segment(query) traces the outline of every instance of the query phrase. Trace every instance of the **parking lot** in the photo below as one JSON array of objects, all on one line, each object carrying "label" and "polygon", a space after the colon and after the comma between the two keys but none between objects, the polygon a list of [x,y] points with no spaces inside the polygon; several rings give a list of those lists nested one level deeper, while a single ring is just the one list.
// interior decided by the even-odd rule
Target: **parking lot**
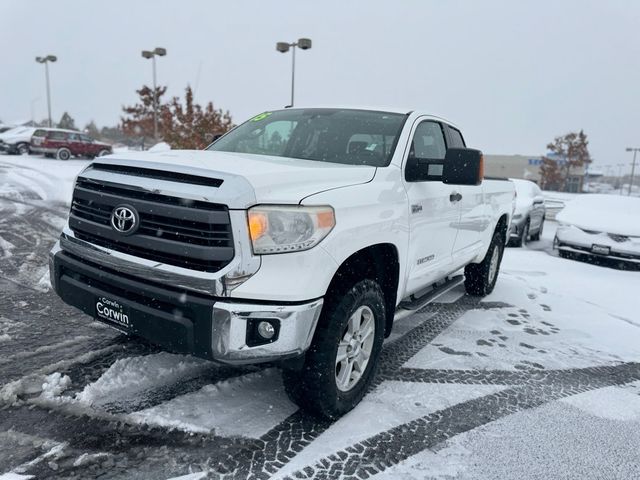
[{"label": "parking lot", "polygon": [[0,479],[5,472],[40,478],[170,478],[191,474],[190,478],[580,478],[636,478],[640,473],[636,444],[640,441],[640,319],[638,315],[638,272],[624,271],[558,258],[552,248],[555,223],[548,221],[541,241],[506,251],[501,274],[495,292],[480,302],[458,290],[399,322],[386,342],[375,385],[357,408],[336,422],[317,420],[298,411],[285,395],[278,370],[269,365],[238,369],[171,354],[129,339],[64,305],[48,286],[47,254],[66,218],[72,178],[85,161],[60,162],[52,159],[0,156],[0,360]]}]

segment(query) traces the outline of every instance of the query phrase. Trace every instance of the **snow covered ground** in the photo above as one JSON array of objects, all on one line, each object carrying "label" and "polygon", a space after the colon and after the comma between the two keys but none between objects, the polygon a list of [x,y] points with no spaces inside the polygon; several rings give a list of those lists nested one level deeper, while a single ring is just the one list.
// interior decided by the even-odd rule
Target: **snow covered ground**
[{"label": "snow covered ground", "polygon": [[65,218],[73,179],[86,161],[61,162],[42,158],[0,156],[0,321],[0,480],[24,478],[185,478],[326,478],[435,479],[640,478],[640,380],[640,272],[622,271],[559,258],[551,249],[555,223],[546,223],[543,239],[524,248],[506,250],[498,283],[493,294],[479,302],[458,291],[397,324],[385,347],[376,384],[357,408],[334,423],[307,417],[286,398],[278,370],[269,367],[231,368],[188,357],[171,354],[132,341],[63,305],[46,284],[46,253]]}]

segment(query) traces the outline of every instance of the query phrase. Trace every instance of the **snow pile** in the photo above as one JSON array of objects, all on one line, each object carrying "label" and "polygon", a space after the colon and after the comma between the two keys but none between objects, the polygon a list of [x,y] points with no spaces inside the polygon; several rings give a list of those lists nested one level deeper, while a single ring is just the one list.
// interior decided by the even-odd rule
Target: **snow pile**
[{"label": "snow pile", "polygon": [[295,412],[298,408],[288,400],[282,385],[280,372],[274,368],[250,374],[220,382],[214,385],[208,385],[196,392],[177,397],[161,405],[131,414],[130,418],[136,422],[175,428],[187,431],[220,435],[259,438],[277,424]]},{"label": "snow pile", "polygon": [[104,452],[98,452],[100,453],[91,454],[85,453],[81,455],[73,462],[73,466],[76,467],[85,466],[97,462],[101,461],[108,457],[112,455],[112,454]]},{"label": "snow pile", "polygon": [[210,368],[214,368],[211,363],[198,358],[161,352],[157,354],[120,359],[113,363],[107,371],[96,381],[86,386],[83,391],[76,394],[76,400],[87,405],[97,405],[104,404],[119,400],[143,391],[190,378]]},{"label": "snow pile", "polygon": [[640,236],[640,198],[615,195],[591,194],[577,197],[567,203],[563,210],[555,216],[558,222],[574,225],[580,228],[594,231],[633,236]]},{"label": "snow pile", "polygon": [[16,403],[18,399],[24,396],[40,394],[40,398],[49,400],[60,395],[72,383],[68,376],[56,372],[46,376],[36,374],[24,377],[4,385],[0,391],[0,400],[10,404]]},{"label": "snow pile", "polygon": [[52,399],[61,395],[63,391],[67,389],[71,385],[71,380],[69,377],[58,372],[48,375],[43,383],[41,397],[45,399]]},{"label": "snow pile", "polygon": [[164,142],[159,142],[147,150],[150,152],[155,152],[153,153],[170,151],[171,147],[168,143]]}]

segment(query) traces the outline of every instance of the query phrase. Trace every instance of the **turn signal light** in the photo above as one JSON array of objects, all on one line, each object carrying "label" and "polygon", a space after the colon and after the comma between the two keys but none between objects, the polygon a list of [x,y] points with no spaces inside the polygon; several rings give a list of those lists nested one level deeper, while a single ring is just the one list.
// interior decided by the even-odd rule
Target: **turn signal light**
[{"label": "turn signal light", "polygon": [[267,214],[260,212],[255,212],[249,211],[249,228],[250,234],[252,241],[255,241],[261,237],[266,233],[268,226],[268,221]]}]

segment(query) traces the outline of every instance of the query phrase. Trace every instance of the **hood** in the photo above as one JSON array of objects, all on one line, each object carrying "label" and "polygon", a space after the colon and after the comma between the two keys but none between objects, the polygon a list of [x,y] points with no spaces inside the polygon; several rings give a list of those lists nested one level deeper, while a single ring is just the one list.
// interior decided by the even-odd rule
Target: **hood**
[{"label": "hood", "polygon": [[248,154],[206,151],[173,150],[159,153],[139,152],[118,153],[98,161],[102,163],[115,163],[148,162],[156,165],[160,164],[168,171],[176,171],[185,172],[185,168],[193,168],[210,172],[212,178],[223,178],[230,176],[242,177],[253,187],[256,203],[296,204],[309,195],[332,189],[370,182],[375,175],[376,167],[347,165],[316,161]]},{"label": "hood", "polygon": [[556,220],[561,223],[573,225],[582,229],[627,236],[640,237],[640,198],[615,195],[593,194],[582,194],[567,203],[563,210],[556,216]]},{"label": "hood", "polygon": [[108,143],[103,142],[95,140],[93,142],[94,144],[110,148],[112,148],[112,145]]},{"label": "hood", "polygon": [[19,128],[12,129],[0,134],[0,139],[6,143],[14,143],[18,141],[30,141],[31,138],[36,129],[28,127],[17,127]]}]

